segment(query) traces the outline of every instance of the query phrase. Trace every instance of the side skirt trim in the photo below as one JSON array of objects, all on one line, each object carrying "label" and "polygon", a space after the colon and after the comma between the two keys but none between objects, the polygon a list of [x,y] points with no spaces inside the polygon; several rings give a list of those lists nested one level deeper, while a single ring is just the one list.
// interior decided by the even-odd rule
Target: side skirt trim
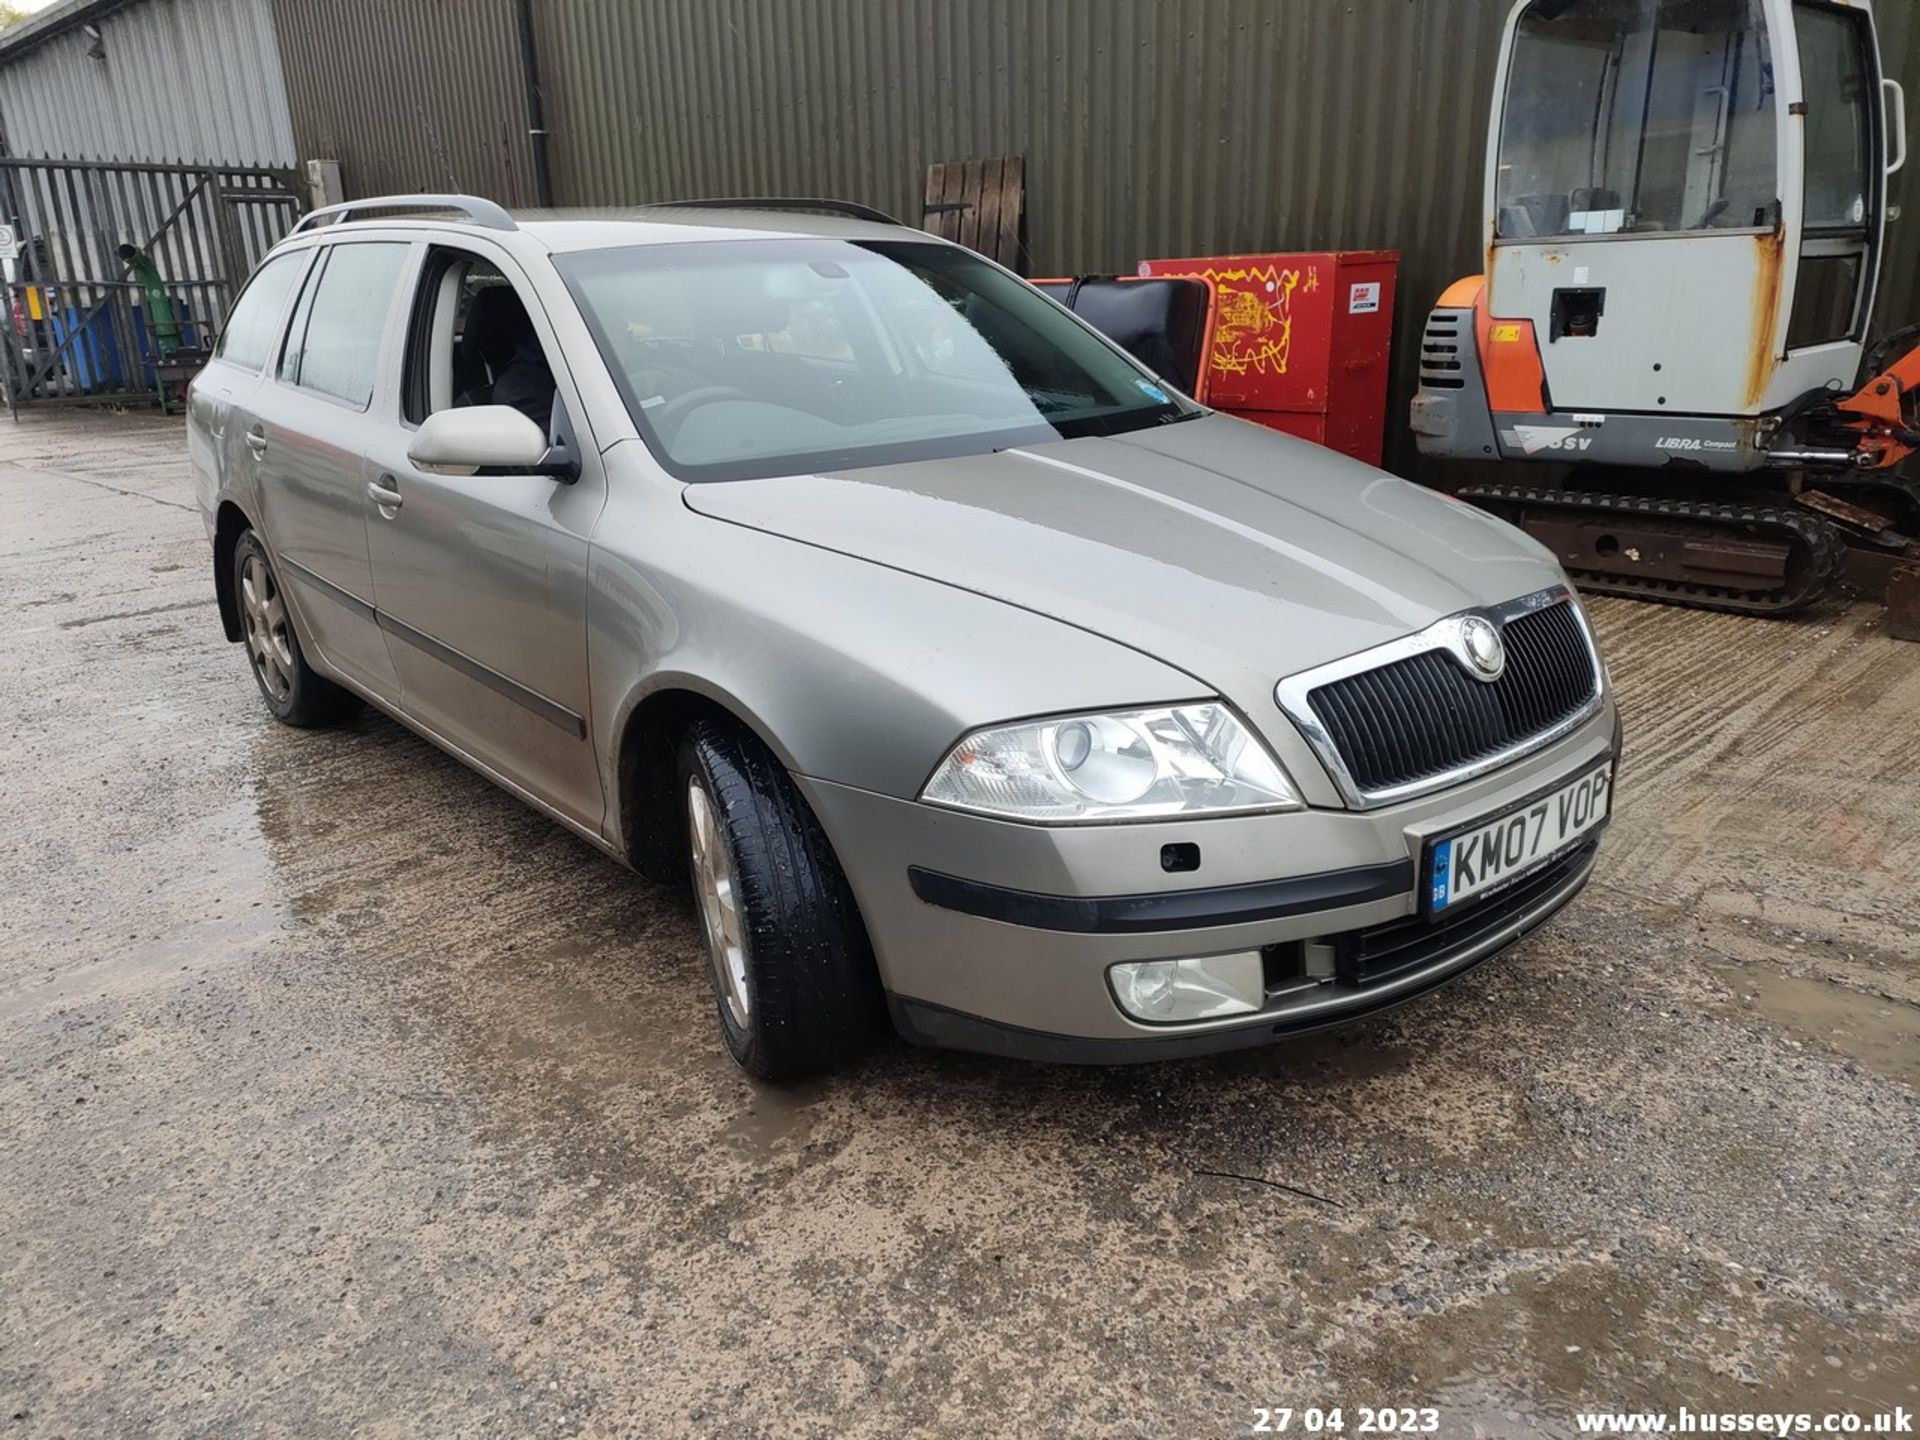
[{"label": "side skirt trim", "polygon": [[384,612],[296,561],[282,557],[278,561],[321,594],[354,613],[358,618],[376,623],[383,631],[492,690],[579,739],[587,739],[586,718]]},{"label": "side skirt trim", "polygon": [[286,569],[295,573],[305,583],[330,600],[353,612],[359,618],[369,621],[376,620],[375,607],[343,588],[324,578],[298,562],[282,556],[275,556],[277,563]]},{"label": "side skirt trim", "polygon": [[376,616],[382,630],[528,710],[549,723],[583,740],[588,736],[584,717],[380,610]]}]

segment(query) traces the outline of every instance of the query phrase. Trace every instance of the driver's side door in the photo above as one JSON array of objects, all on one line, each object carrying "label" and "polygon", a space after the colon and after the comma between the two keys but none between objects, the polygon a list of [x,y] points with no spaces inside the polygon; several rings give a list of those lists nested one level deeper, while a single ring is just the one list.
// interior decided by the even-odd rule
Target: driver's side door
[{"label": "driver's side door", "polygon": [[435,245],[422,257],[405,343],[387,366],[382,439],[371,458],[367,491],[369,549],[380,619],[400,678],[402,706],[409,715],[496,775],[588,829],[599,830],[605,802],[589,722],[586,621],[589,536],[606,498],[604,474],[594,448],[577,428],[581,408],[562,365],[550,365],[555,381],[554,430],[568,438],[581,470],[573,482],[540,475],[438,475],[414,468],[406,454],[421,421],[435,409],[489,398],[456,368],[477,347],[460,330],[479,288],[505,285],[518,295],[546,357],[560,355],[548,320],[509,256]]}]

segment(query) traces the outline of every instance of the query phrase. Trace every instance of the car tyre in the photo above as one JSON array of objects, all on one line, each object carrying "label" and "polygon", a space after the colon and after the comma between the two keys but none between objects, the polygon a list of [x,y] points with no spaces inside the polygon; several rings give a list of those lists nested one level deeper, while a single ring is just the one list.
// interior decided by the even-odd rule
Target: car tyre
[{"label": "car tyre", "polygon": [[701,719],[690,727],[679,748],[679,794],[686,809],[689,863],[723,1038],[730,1054],[751,1075],[771,1081],[794,1079],[839,1067],[866,1052],[883,1029],[884,1007],[868,936],[831,845],[783,766],[754,736],[723,723]]},{"label": "car tyre", "polygon": [[306,660],[272,561],[255,532],[247,530],[238,537],[233,552],[233,594],[251,670],[270,711],[284,724],[302,728],[333,724],[358,712],[361,702],[350,692],[314,671]]}]

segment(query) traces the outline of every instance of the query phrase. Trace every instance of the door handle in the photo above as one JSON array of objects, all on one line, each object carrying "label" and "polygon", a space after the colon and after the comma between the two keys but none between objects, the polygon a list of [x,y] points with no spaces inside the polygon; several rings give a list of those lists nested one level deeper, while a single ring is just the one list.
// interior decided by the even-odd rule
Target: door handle
[{"label": "door handle", "polygon": [[253,452],[257,454],[263,453],[267,447],[268,441],[263,429],[257,426],[248,431],[245,436],[246,443]]},{"label": "door handle", "polygon": [[1907,113],[1904,89],[1900,83],[1891,79],[1883,79],[1884,99],[1892,99],[1891,113],[1888,120],[1889,138],[1898,139],[1897,153],[1886,165],[1886,174],[1892,175],[1900,171],[1906,163],[1908,151],[1907,123]]},{"label": "door handle", "polygon": [[383,476],[378,481],[368,483],[367,492],[368,498],[384,510],[398,509],[403,503],[403,497],[394,485],[393,476]]}]

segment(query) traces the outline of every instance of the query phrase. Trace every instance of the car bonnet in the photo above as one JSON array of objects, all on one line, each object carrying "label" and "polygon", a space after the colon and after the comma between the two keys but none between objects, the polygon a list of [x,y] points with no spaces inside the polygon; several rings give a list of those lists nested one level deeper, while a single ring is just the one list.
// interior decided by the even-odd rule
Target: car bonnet
[{"label": "car bonnet", "polygon": [[695,511],[983,594],[1126,644],[1204,680],[1262,725],[1274,718],[1273,688],[1280,678],[1418,631],[1443,615],[1524,595],[1559,581],[1559,571],[1543,548],[1486,514],[1311,445],[1223,417],[1209,417],[1108,439],[1080,439],[978,455],[817,474],[689,485],[685,501]]}]

